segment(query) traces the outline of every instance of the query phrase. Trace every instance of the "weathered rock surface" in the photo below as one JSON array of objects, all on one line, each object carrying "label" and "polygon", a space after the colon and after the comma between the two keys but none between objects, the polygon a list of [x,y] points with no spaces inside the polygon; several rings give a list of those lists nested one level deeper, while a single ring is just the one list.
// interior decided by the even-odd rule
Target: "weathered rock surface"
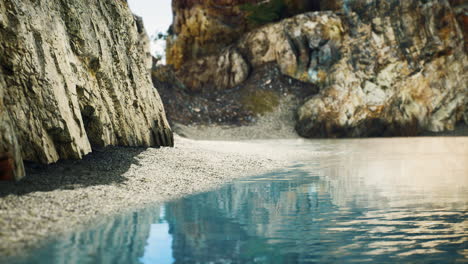
[{"label": "weathered rock surface", "polygon": [[[255,68],[268,63],[276,63],[284,74],[302,81],[316,82],[310,77],[308,66],[314,67],[310,61],[311,49],[318,49],[321,44],[321,36],[331,39],[340,38],[343,31],[340,17],[330,12],[323,13],[308,13],[257,29],[244,35],[238,43],[226,49],[219,55],[207,56],[197,60],[187,62],[178,71],[178,75],[186,86],[192,91],[207,90],[222,90],[233,87],[245,81],[249,75],[251,68]],[[336,49],[334,41],[325,45],[324,49],[326,49],[330,56],[329,60],[336,60]],[[333,61],[324,63],[330,65]]]},{"label": "weathered rock surface", "polygon": [[17,178],[21,178],[22,175],[24,175],[24,168],[21,155],[21,151],[18,142],[11,120],[7,111],[3,103],[3,96],[5,84],[4,85],[3,79],[0,78],[0,180],[11,180]]},{"label": "weathered rock surface", "polygon": [[172,26],[172,35],[169,36],[166,55],[167,63],[172,65],[177,69],[186,62],[195,59],[205,56],[217,54],[225,47],[239,39],[243,34],[260,25],[252,23],[247,18],[248,12],[241,7],[246,4],[268,4],[268,2],[280,2],[285,6],[280,15],[286,17],[297,14],[315,10],[319,10],[320,2],[328,2],[324,0],[278,0],[221,0],[216,1],[194,0],[173,0],[172,4],[174,16],[174,22]]},{"label": "weathered rock surface", "polygon": [[252,70],[267,63],[276,63],[282,73],[301,81],[314,84],[320,87],[320,92],[306,101],[298,110],[297,131],[304,137],[342,137],[415,135],[424,130],[435,131],[452,130],[457,122],[468,121],[467,105],[468,91],[468,67],[464,39],[463,26],[457,22],[455,9],[446,1],[363,1],[350,1],[332,1],[327,8],[338,9],[337,13],[330,11],[307,13],[256,29],[244,35],[238,42],[224,49],[221,53],[186,62],[178,71],[178,76],[190,91],[209,93],[218,90],[228,89],[245,82]]},{"label": "weathered rock surface", "polygon": [[0,3],[0,154],[7,153],[15,159],[16,179],[23,175],[18,150],[19,148],[23,159],[45,163],[51,163],[61,159],[77,159],[90,152],[93,146],[100,147],[111,145],[138,146],[172,146],[172,133],[166,120],[164,110],[158,94],[150,80],[151,57],[149,53],[149,42],[140,20],[133,16],[125,1],[107,0],[102,1],[84,0],[67,0],[29,1],[7,0]]},{"label": "weathered rock surface", "polygon": [[450,3],[455,13],[457,20],[464,35],[465,45],[465,52],[468,52],[468,3],[464,0],[449,0]]},{"label": "weathered rock surface", "polygon": [[[382,2],[372,2],[364,4],[359,1],[352,2],[347,13],[341,20],[344,31],[334,39],[321,34],[320,42],[327,43],[319,47],[319,56],[315,67],[308,67],[308,71],[323,77],[316,80],[321,85],[321,92],[299,108],[297,130],[301,135],[310,137],[373,136],[416,135],[422,130],[436,131],[453,130],[457,122],[467,121],[468,77],[467,55],[464,49],[464,38],[451,7],[447,1],[394,1]],[[326,44],[336,48],[336,60],[332,60],[329,64],[321,63],[320,52],[326,54]]]}]

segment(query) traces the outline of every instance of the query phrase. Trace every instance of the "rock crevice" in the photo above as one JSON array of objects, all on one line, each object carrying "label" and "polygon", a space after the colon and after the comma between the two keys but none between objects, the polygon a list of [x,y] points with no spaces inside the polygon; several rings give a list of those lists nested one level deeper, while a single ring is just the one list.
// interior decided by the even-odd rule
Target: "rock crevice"
[{"label": "rock crevice", "polygon": [[[173,144],[172,137],[159,96],[150,79],[151,57],[149,53],[149,41],[139,21],[130,11],[125,1],[104,0],[66,1],[60,0],[38,1],[31,3],[15,0],[8,0],[0,2],[0,61],[0,113],[2,136],[11,138],[0,141],[0,153],[17,153],[18,149],[22,154],[14,156],[16,164],[21,164],[20,158],[43,163],[51,163],[61,159],[77,159],[90,152],[93,147],[103,147],[109,145],[140,146],[168,146]],[[20,169],[17,173],[16,179],[25,174]]]}]

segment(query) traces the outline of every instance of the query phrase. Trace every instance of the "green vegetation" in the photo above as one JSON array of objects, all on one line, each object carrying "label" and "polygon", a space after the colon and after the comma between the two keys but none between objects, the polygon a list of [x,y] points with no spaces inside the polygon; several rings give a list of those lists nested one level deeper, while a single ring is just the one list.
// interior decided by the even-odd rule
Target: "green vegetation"
[{"label": "green vegetation", "polygon": [[279,97],[276,93],[272,91],[259,90],[257,91],[249,92],[242,98],[242,102],[245,107],[252,112],[257,115],[261,115],[274,110],[278,106],[279,102]]},{"label": "green vegetation", "polygon": [[255,24],[260,25],[278,21],[285,17],[287,11],[287,7],[283,0],[271,0],[268,2],[264,2],[259,4],[255,4],[249,3],[245,4],[240,7],[243,11],[247,12],[247,19]]}]

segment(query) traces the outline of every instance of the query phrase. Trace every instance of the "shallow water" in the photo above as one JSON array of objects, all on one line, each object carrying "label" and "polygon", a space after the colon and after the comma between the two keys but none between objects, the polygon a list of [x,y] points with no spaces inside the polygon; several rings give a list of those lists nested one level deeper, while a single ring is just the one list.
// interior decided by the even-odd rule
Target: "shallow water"
[{"label": "shallow water", "polygon": [[[275,141],[281,154],[294,152],[295,162],[289,167],[273,173],[242,179],[216,190],[153,206],[100,221],[86,229],[57,238],[22,259],[17,259],[9,263],[354,263],[396,263],[468,263],[468,138],[403,138],[395,139],[296,141]],[[265,142],[252,142],[254,148],[261,148]]]}]

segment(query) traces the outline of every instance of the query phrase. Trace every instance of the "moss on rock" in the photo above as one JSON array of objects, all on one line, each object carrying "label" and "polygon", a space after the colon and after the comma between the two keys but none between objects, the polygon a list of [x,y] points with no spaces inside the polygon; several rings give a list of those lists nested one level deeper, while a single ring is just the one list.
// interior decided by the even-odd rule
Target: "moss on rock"
[{"label": "moss on rock", "polygon": [[242,99],[243,104],[248,110],[253,112],[253,114],[260,115],[273,111],[277,107],[279,103],[279,98],[278,94],[272,91],[262,90],[256,91],[251,91],[244,95]]}]

